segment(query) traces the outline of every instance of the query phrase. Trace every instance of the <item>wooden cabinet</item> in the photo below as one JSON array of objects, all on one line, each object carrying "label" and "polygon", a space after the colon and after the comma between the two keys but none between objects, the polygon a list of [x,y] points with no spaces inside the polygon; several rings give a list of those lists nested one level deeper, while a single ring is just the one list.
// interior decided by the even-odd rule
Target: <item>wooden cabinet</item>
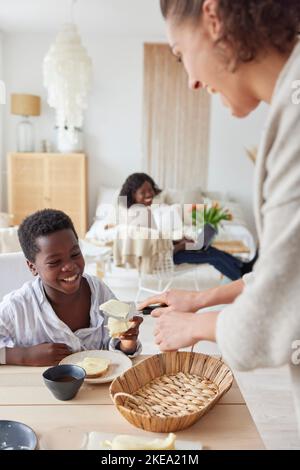
[{"label": "wooden cabinet", "polygon": [[82,154],[26,153],[10,153],[8,156],[8,201],[9,211],[14,217],[14,224],[18,225],[25,217],[34,212],[45,208],[49,208],[62,210],[70,216],[74,224],[79,236],[84,237],[87,227],[87,171],[86,156]]}]

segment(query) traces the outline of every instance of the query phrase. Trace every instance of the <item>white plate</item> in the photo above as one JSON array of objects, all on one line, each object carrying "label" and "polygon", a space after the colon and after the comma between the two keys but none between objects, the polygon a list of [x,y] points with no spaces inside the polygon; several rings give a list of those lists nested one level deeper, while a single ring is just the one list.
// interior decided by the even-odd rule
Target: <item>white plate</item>
[{"label": "white plate", "polygon": [[132,363],[130,359],[124,354],[120,351],[94,350],[89,351],[83,351],[72,354],[64,358],[59,364],[71,364],[76,365],[87,357],[97,357],[110,360],[111,362],[109,368],[107,372],[104,376],[97,378],[87,378],[84,380],[88,383],[95,383],[93,384],[102,383],[107,383],[112,381],[131,367],[132,367]]},{"label": "white plate", "polygon": [[[96,432],[89,432],[88,435],[85,450],[112,450],[109,448],[104,445],[100,445],[105,441],[112,441],[117,434],[113,434]],[[203,446],[200,442],[185,441],[181,440],[176,440],[176,450],[202,450]],[[158,437],[158,435],[149,434],[150,439],[150,436],[154,439]],[[146,435],[143,436],[146,437]]]},{"label": "white plate", "polygon": [[47,431],[43,432],[39,435],[39,450],[82,450],[86,448],[88,435],[86,428],[79,427],[69,426],[63,427],[51,428]]}]

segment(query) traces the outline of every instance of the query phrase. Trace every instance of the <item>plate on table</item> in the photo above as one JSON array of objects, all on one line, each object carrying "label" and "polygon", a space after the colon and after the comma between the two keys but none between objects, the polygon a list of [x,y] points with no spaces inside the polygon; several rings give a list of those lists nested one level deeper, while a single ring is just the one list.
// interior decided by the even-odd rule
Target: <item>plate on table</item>
[{"label": "plate on table", "polygon": [[98,357],[104,359],[110,360],[110,364],[107,372],[103,376],[96,378],[86,378],[84,382],[95,384],[107,383],[112,382],[115,378],[119,376],[131,367],[132,367],[132,363],[128,356],[127,356],[120,351],[94,350],[89,351],[83,351],[71,354],[63,359],[59,364],[71,364],[76,365],[81,362],[87,357],[91,358]]},{"label": "plate on table", "polygon": [[35,450],[37,446],[37,437],[34,431],[28,426],[20,422],[14,421],[4,420],[0,420],[0,450]]},{"label": "plate on table", "polygon": [[[106,441],[112,441],[117,434],[113,434],[96,432],[89,432],[87,435],[86,445],[84,450],[112,450],[108,445],[107,447]],[[203,448],[201,442],[183,441],[185,440],[176,439],[176,450],[202,450]],[[151,439],[151,438],[156,439],[159,435],[151,435],[149,436],[143,435],[143,437]]]},{"label": "plate on table", "polygon": [[41,434],[39,442],[39,450],[81,450],[85,449],[87,444],[88,432],[83,428],[79,426],[68,426],[64,427],[51,428]]}]

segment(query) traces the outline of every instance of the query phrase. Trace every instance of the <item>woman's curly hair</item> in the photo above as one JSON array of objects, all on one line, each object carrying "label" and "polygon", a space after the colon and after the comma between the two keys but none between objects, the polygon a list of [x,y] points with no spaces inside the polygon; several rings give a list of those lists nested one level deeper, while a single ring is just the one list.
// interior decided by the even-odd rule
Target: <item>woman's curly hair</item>
[{"label": "woman's curly hair", "polygon": [[150,183],[152,187],[155,194],[156,195],[160,194],[162,191],[156,184],[152,178],[148,175],[144,173],[134,173],[128,177],[123,185],[119,197],[127,197],[127,208],[129,208],[135,203],[134,196],[137,190],[146,182]]},{"label": "woman's curly hair", "polygon": [[[218,0],[218,14],[223,26],[222,33],[216,44],[226,44],[232,49],[235,65],[244,62],[249,62],[255,59],[261,51],[271,47],[282,53],[287,53],[300,32],[300,0]],[[190,20],[196,22],[201,18],[203,5],[205,0],[160,0],[161,8],[164,18],[172,17],[175,22],[180,23],[186,20]]]}]

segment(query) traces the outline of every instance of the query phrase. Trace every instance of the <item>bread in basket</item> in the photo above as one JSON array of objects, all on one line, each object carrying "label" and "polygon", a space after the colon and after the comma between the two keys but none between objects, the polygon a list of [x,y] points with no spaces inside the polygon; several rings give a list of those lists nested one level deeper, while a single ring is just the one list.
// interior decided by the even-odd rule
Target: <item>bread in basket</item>
[{"label": "bread in basket", "polygon": [[142,361],[114,380],[110,387],[111,397],[120,413],[132,424],[147,431],[164,433],[175,432],[192,426],[196,421],[213,407],[216,403],[231,387],[233,380],[232,372],[221,359],[199,353],[183,352],[172,352],[153,356]]}]

